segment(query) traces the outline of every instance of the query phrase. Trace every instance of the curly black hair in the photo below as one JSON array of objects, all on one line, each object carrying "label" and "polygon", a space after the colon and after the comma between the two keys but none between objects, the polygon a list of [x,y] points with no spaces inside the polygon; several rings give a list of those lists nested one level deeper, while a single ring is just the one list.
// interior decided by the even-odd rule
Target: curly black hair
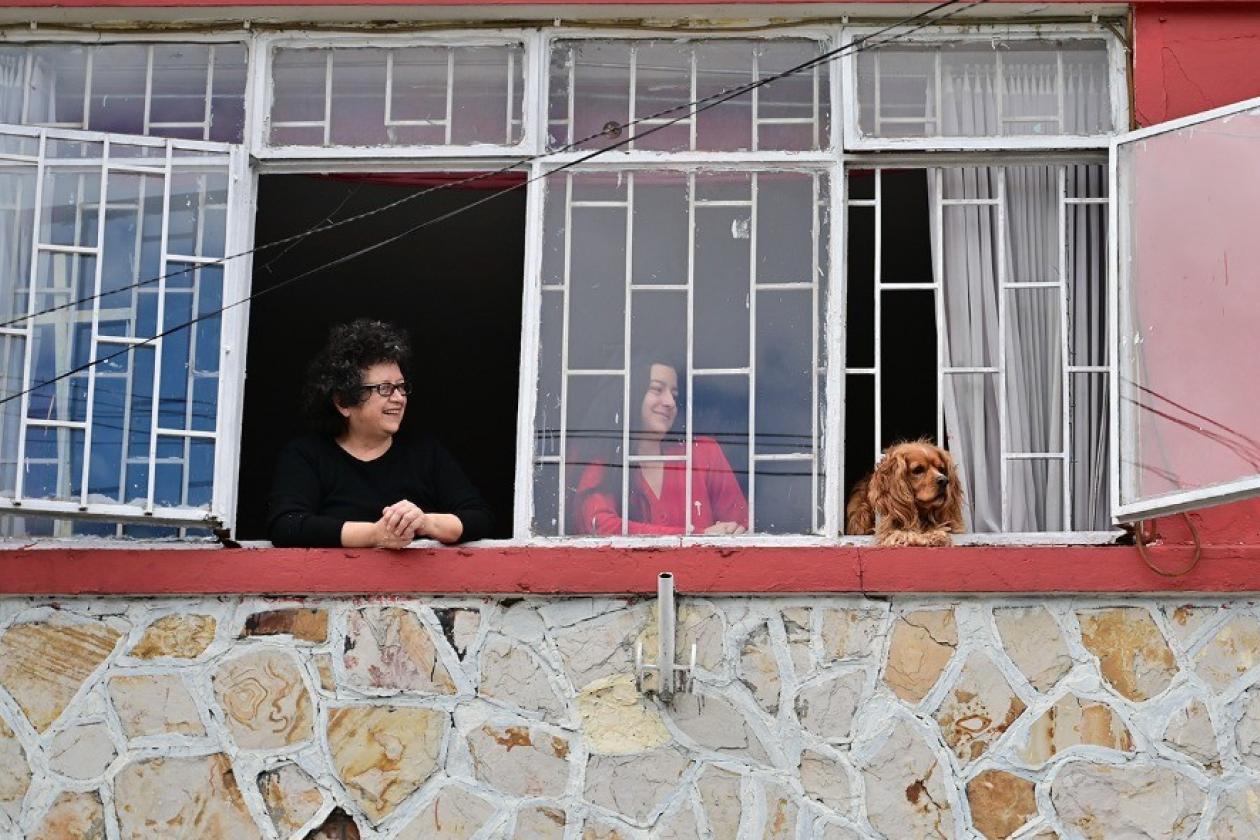
[{"label": "curly black hair", "polygon": [[357,405],[366,399],[367,393],[361,389],[363,371],[375,364],[393,362],[406,374],[411,352],[406,334],[400,329],[385,322],[363,318],[347,324],[336,325],[331,329],[327,344],[309,366],[304,394],[304,405],[307,417],[316,429],[335,436],[345,433],[348,420],[338,412],[334,400],[345,406]]}]

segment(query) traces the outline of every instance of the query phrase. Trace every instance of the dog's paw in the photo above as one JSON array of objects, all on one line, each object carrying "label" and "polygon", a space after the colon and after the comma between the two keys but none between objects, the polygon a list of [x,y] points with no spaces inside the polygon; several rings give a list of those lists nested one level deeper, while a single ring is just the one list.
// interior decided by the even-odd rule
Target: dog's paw
[{"label": "dog's paw", "polygon": [[893,530],[880,535],[878,541],[878,545],[886,547],[936,547],[952,545],[952,539],[949,533],[943,529],[936,529],[924,532],[907,530]]}]

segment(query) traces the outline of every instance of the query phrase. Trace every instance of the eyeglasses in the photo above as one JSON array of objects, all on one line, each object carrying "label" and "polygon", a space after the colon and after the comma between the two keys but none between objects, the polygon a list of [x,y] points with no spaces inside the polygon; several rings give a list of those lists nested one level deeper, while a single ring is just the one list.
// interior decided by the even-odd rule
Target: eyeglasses
[{"label": "eyeglasses", "polygon": [[399,383],[385,382],[380,383],[366,383],[358,386],[359,389],[373,391],[381,397],[388,398],[392,396],[396,391],[401,393],[405,397],[410,395],[412,391],[412,387],[410,383],[406,382]]}]

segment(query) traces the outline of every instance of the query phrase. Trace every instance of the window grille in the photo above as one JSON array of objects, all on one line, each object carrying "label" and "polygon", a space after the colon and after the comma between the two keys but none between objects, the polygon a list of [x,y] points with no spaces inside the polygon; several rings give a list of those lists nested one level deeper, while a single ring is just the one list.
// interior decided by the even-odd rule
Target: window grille
[{"label": "window grille", "polygon": [[[580,142],[579,148],[598,148],[621,137],[619,127],[637,121],[627,132],[640,135],[655,126],[660,129],[625,145],[625,151],[681,151],[816,150],[829,145],[829,64],[825,62],[688,117],[688,104],[762,79],[809,61],[824,50],[819,42],[802,39],[714,39],[691,41],[622,41],[587,39],[558,41],[552,48],[548,144],[554,149]],[[658,127],[681,115],[685,118],[665,128]]]},{"label": "window grille", "polygon": [[[535,473],[535,531],[545,534],[608,533],[600,523],[589,521],[592,474],[608,478],[616,511],[631,511],[631,497],[643,491],[632,465],[658,463],[681,476],[683,493],[673,526],[678,533],[700,532],[692,520],[705,516],[696,460],[701,442],[717,444],[747,502],[750,532],[812,534],[821,526],[820,427],[823,367],[821,327],[827,235],[826,176],[820,173],[759,170],[735,172],[657,171],[568,173],[548,178]],[[678,370],[680,397],[672,446],[646,456],[638,448],[647,364],[670,361]],[[620,534],[632,533],[631,516],[621,516]]]},{"label": "window grille", "polygon": [[[867,470],[888,444],[888,404],[907,410],[906,388],[917,388],[910,400],[933,399],[929,432],[948,444],[962,471],[968,499],[968,529],[976,533],[1105,530],[1110,512],[1106,483],[1109,354],[1106,349],[1106,179],[1102,165],[1050,164],[850,172],[846,373],[849,410],[872,404],[873,416],[848,416],[847,431],[873,441],[857,466]],[[915,274],[895,252],[928,245],[907,235],[885,238],[887,228],[903,223],[906,204],[890,205],[886,197],[890,179],[925,181],[928,200],[921,206],[933,262]],[[905,311],[917,305],[931,313],[932,335],[920,338],[913,360],[906,362]],[[917,365],[919,371],[934,372],[935,382],[906,374]],[[852,259],[860,252],[874,259]]]},{"label": "window grille", "polygon": [[[226,253],[230,154],[224,145],[59,131],[0,129],[0,230],[7,269],[0,286],[5,395],[28,392],[0,406],[0,503],[51,514],[99,513],[145,522],[204,522],[216,508],[215,477],[220,438],[219,405],[225,268],[216,262]],[[205,319],[163,337],[159,334],[200,316]]]},{"label": "window grille", "polygon": [[981,40],[956,39],[945,42],[915,44],[899,43],[861,51],[857,57],[858,131],[862,137],[881,138],[918,137],[1003,137],[1107,134],[1115,130],[1110,93],[1111,78],[1107,41],[1085,39],[1065,41],[988,38]]},{"label": "window grille", "polygon": [[520,43],[488,46],[417,45],[384,48],[366,47],[309,48],[276,46],[271,57],[271,93],[267,142],[272,146],[327,147],[517,145],[523,138],[524,47]]}]

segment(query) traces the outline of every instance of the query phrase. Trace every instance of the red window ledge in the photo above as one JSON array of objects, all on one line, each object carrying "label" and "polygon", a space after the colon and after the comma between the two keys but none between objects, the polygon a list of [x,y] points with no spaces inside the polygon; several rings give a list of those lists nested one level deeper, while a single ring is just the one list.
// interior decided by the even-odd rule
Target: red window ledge
[{"label": "red window ledge", "polygon": [[[0,595],[330,594],[655,594],[657,573],[673,571],[679,593],[694,594],[859,592],[868,593],[1004,593],[1260,592],[1260,546],[1204,546],[1202,561],[1187,575],[1167,578],[1151,571],[1131,546],[1049,547],[972,546],[935,549],[883,549],[851,546],[794,548],[746,547],[629,548],[619,547],[505,547],[418,548],[401,551],[330,549],[268,549],[60,548],[0,550]],[[1151,563],[1173,571],[1190,559],[1190,546],[1151,546]]]}]

